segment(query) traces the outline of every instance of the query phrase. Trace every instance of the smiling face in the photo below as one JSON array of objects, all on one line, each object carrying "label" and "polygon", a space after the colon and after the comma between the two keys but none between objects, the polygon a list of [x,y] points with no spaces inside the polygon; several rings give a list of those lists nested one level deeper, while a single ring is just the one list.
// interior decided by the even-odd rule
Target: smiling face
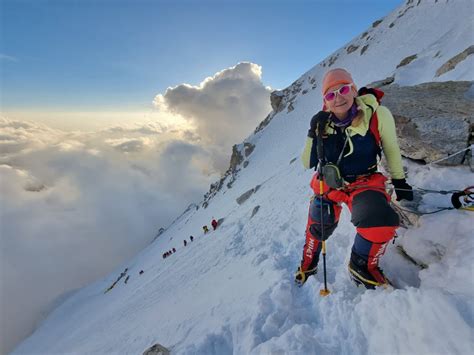
[{"label": "smiling face", "polygon": [[324,97],[324,102],[327,108],[339,119],[344,119],[347,115],[349,110],[353,104],[354,100],[357,95],[357,91],[355,89],[353,85],[348,93],[343,95],[339,91],[339,89],[348,84],[338,84],[329,88],[326,92],[326,94],[330,92],[335,92],[335,98],[332,100],[328,100]]}]

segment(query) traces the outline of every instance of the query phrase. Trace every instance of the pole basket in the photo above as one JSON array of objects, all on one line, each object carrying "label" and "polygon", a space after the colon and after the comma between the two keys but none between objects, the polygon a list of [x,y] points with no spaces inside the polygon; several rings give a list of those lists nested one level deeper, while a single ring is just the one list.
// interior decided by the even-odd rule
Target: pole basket
[{"label": "pole basket", "polygon": [[327,289],[321,289],[320,292],[320,296],[325,297],[329,295],[330,293],[331,292]]}]

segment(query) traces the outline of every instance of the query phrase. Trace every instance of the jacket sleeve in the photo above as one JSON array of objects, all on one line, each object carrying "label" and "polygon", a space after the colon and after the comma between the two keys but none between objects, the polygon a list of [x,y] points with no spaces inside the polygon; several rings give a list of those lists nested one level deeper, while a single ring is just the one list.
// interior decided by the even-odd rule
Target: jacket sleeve
[{"label": "jacket sleeve", "polygon": [[385,106],[379,106],[377,110],[378,123],[378,127],[381,138],[382,147],[389,167],[391,177],[394,179],[401,179],[405,178],[399,145],[398,144],[394,119],[390,111]]},{"label": "jacket sleeve", "polygon": [[301,158],[303,165],[306,169],[309,169],[314,167],[317,166],[318,161],[317,158],[317,139],[315,138],[307,137],[304,149]]}]

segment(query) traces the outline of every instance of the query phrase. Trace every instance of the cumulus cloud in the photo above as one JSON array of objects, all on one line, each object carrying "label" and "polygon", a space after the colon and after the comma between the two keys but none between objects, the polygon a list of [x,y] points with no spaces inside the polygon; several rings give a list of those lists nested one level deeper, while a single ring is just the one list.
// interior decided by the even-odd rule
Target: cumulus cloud
[{"label": "cumulus cloud", "polygon": [[224,171],[228,164],[228,158],[232,145],[241,142],[265,117],[271,110],[269,95],[272,89],[264,86],[261,79],[262,73],[261,67],[254,63],[242,62],[233,67],[223,70],[204,80],[197,86],[182,84],[172,88],[168,88],[164,94],[157,95],[154,100],[155,106],[161,110],[183,117],[196,126],[196,132],[206,145],[214,147],[213,159],[216,167]]},{"label": "cumulus cloud", "polygon": [[112,271],[116,266],[132,257],[153,239],[159,227],[168,225],[190,202],[199,201],[211,182],[218,178],[218,174],[202,174],[202,166],[212,165],[206,150],[180,139],[180,134],[173,134],[152,123],[141,126],[117,127],[95,133],[65,132],[37,124],[0,119],[0,194],[2,198],[0,212],[0,280],[0,333],[1,353],[6,353],[16,343],[28,334],[47,306],[62,293],[83,286]]},{"label": "cumulus cloud", "polygon": [[147,145],[151,143],[151,141],[145,138],[122,138],[118,139],[109,139],[105,141],[118,150],[127,153],[135,153],[143,151]]}]

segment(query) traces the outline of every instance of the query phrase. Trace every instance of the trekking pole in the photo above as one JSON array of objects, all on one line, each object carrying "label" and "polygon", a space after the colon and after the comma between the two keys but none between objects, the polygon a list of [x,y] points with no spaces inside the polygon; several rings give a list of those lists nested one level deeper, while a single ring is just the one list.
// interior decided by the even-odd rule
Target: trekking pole
[{"label": "trekking pole", "polygon": [[330,292],[327,287],[326,265],[326,242],[324,238],[324,228],[323,221],[324,223],[323,214],[323,183],[322,168],[320,168],[321,175],[319,176],[321,177],[320,184],[320,199],[321,207],[320,205],[321,213],[321,226],[322,224],[321,231],[322,246],[323,264],[324,288],[320,290],[320,295],[324,297],[330,294]]},{"label": "trekking pole", "polygon": [[324,184],[323,167],[324,154],[323,151],[323,134],[327,120],[323,120],[318,123],[317,131],[318,131],[317,151],[319,163],[318,168],[319,187],[320,197],[320,209],[321,237],[322,243],[323,265],[324,287],[325,288],[320,290],[320,296],[326,296],[330,294],[330,292],[327,287],[326,264],[326,244],[324,236],[324,226],[323,203]]}]

